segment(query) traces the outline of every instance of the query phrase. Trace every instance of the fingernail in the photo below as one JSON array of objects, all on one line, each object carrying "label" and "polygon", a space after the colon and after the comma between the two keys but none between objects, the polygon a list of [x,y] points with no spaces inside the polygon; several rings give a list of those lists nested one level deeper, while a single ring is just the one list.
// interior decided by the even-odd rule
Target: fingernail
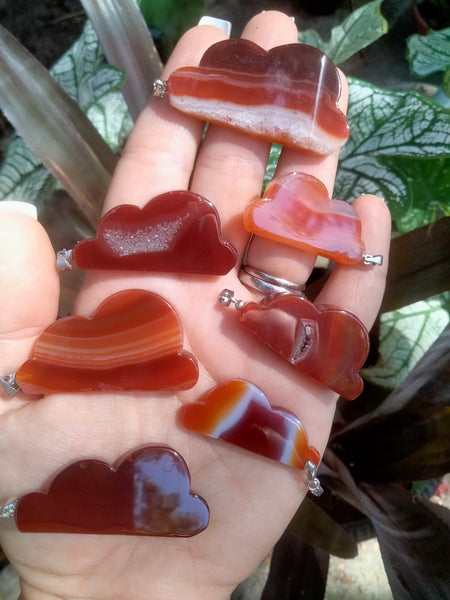
[{"label": "fingernail", "polygon": [[31,217],[37,220],[37,209],[33,204],[25,202],[17,201],[8,201],[0,201],[0,211],[7,212],[11,212],[20,213]]},{"label": "fingernail", "polygon": [[232,28],[231,22],[213,17],[209,16],[204,16],[199,19],[198,25],[209,25],[217,27],[223,31],[229,36],[231,32],[231,26]]}]

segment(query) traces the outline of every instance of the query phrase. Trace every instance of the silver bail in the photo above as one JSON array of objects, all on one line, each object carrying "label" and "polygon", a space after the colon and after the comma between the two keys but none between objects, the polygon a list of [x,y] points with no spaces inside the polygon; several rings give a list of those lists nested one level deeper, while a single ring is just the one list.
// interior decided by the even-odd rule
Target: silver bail
[{"label": "silver bail", "polygon": [[383,256],[381,255],[377,255],[365,254],[361,257],[363,258],[363,262],[365,265],[374,266],[381,266],[383,263]]},{"label": "silver bail", "polygon": [[71,250],[63,249],[58,252],[56,258],[56,263],[58,272],[62,272],[72,270],[74,264],[73,261],[73,251]]},{"label": "silver bail", "polygon": [[227,289],[223,289],[218,298],[220,304],[222,304],[228,307],[232,303],[234,304],[237,310],[241,310],[245,303],[243,300],[237,300],[234,295],[234,291]]},{"label": "silver bail", "polygon": [[14,397],[20,390],[20,388],[16,381],[15,377],[15,373],[6,375],[0,377],[0,382],[3,389],[6,394],[10,397]]},{"label": "silver bail", "polygon": [[7,519],[14,518],[15,516],[15,511],[19,500],[15,500],[5,505],[0,505],[0,519]]},{"label": "silver bail", "polygon": [[164,97],[167,91],[167,88],[168,82],[164,80],[160,79],[155,79],[153,83],[153,95],[157,97],[162,98]]},{"label": "silver bail", "polygon": [[311,493],[316,496],[320,496],[324,491],[321,485],[319,480],[316,476],[317,472],[317,468],[315,464],[311,461],[307,461],[304,467],[304,470],[307,477],[308,483],[308,488]]}]

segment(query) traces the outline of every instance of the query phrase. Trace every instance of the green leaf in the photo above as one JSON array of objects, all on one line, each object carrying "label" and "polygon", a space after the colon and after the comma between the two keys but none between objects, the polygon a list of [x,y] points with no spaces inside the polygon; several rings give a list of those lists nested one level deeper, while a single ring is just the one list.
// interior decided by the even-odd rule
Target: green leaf
[{"label": "green leaf", "polygon": [[145,105],[153,89],[153,81],[160,76],[162,64],[148,28],[135,0],[82,0],[83,6],[98,35],[102,49],[110,64],[118,67],[127,75],[123,84],[122,91],[131,115],[135,120]]},{"label": "green leaf", "polygon": [[436,72],[445,71],[450,65],[450,28],[437,31],[432,31],[426,36],[415,34],[410,36],[407,40],[407,55],[412,71],[419,76],[425,76]]},{"label": "green leaf", "polygon": [[383,90],[363,81],[350,79],[349,83],[350,93],[348,116],[351,132],[350,137],[341,153],[335,188],[335,196],[344,200],[351,200],[363,193],[373,193],[386,198],[394,220],[402,218],[411,206],[412,202],[408,177],[387,161],[385,157],[402,156],[418,158],[429,157],[450,157],[450,112],[415,93],[402,93]]},{"label": "green leaf", "polygon": [[450,66],[448,66],[445,70],[443,75],[442,84],[442,88],[447,97],[450,97]]},{"label": "green leaf", "polygon": [[187,2],[184,0],[138,0],[138,3],[145,20],[150,28],[154,28],[160,31],[162,35],[162,43],[166,54],[169,54],[176,42],[188,28],[195,25],[203,14],[209,14],[204,12],[205,8],[203,0],[191,0]]},{"label": "green leaf", "polygon": [[354,11],[338,25],[333,28],[331,32],[330,40],[326,43],[315,30],[308,30],[299,33],[299,42],[314,46],[321,50],[336,64],[340,64],[352,56],[378,39],[387,32],[388,28],[387,22],[381,14],[380,7],[382,0],[374,0]]},{"label": "green leaf", "polygon": [[450,214],[450,156],[438,156],[433,157],[387,156],[380,157],[380,162],[391,171],[399,176],[407,185],[411,206],[407,213],[400,218],[396,220],[397,229],[401,232],[411,231],[424,224],[434,221],[440,216]]},{"label": "green leaf", "polygon": [[[106,65],[92,26],[87,23],[80,38],[56,64],[51,71],[52,76],[6,32],[2,33],[4,41],[1,64],[6,81],[1,86],[5,94],[0,93],[0,103],[8,117],[31,150],[18,138],[12,142],[0,171],[0,194],[3,199],[29,201],[41,207],[57,185],[50,172],[58,179],[93,222],[97,220],[103,198],[106,192],[117,158],[81,110],[80,106],[87,112],[113,149],[120,148],[132,125],[126,105],[119,91],[124,75],[114,67]],[[69,93],[63,91],[58,83]]]},{"label": "green leaf", "polygon": [[390,389],[398,387],[404,380],[408,374],[446,327],[449,321],[449,315],[445,307],[448,302],[448,293],[426,301],[421,301],[392,312],[384,313],[381,317],[379,353],[381,357],[377,365],[363,370],[362,373],[366,379],[375,384]]},{"label": "green leaf", "polygon": [[264,189],[274,177],[277,165],[282,149],[282,147],[276,144],[273,144],[270,150],[269,157],[265,173],[263,187]]},{"label": "green leaf", "polygon": [[[96,127],[102,122],[99,131],[103,138],[113,150],[119,150],[132,127],[132,121],[125,102],[122,96],[121,91],[125,78],[123,71],[105,63],[105,58],[97,36],[91,24],[88,20],[80,37],[66,53],[61,57],[50,71],[51,76],[57,81],[70,97],[74,99],[80,107],[91,119]],[[99,112],[108,115],[109,119],[100,117]]]}]

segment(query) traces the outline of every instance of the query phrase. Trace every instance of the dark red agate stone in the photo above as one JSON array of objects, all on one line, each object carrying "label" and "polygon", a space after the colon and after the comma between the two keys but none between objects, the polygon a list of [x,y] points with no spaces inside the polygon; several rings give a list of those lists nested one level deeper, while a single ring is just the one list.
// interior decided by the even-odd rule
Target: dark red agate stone
[{"label": "dark red agate stone", "polygon": [[209,201],[198,195],[188,191],[173,191],[158,196],[149,201],[142,209],[133,205],[121,205],[114,208],[104,215],[99,224],[96,239],[83,240],[76,245],[73,251],[73,260],[80,269],[110,269],[224,275],[236,264],[237,253],[233,246],[221,238],[219,215],[214,207]]},{"label": "dark red agate stone", "polygon": [[314,153],[328,154],[342,146],[348,137],[349,131],[346,118],[337,105],[341,90],[341,82],[335,65],[318,49],[302,44],[288,44],[266,51],[251,41],[240,39],[229,39],[214,44],[205,53],[198,67],[183,67],[173,72],[168,79],[168,91],[171,104],[184,112],[208,121],[243,130],[250,134],[284,145],[308,150]]},{"label": "dark red agate stone", "polygon": [[295,367],[349,400],[355,399],[363,390],[363,382],[359,373],[367,357],[369,349],[369,339],[367,330],[357,317],[345,311],[327,307],[317,307],[305,298],[291,294],[280,293],[265,298],[259,303],[246,303],[241,310],[241,320],[244,326],[263,342],[291,363]]},{"label": "dark red agate stone", "polygon": [[21,366],[16,374],[16,382],[26,394],[41,394],[57,392],[80,392],[93,391],[108,392],[117,390],[134,391],[176,391],[193,387],[198,380],[198,365],[194,357],[183,349],[183,338],[178,318],[172,306],[160,296],[145,290],[136,289],[118,292],[105,300],[90,318],[75,316],[60,319],[47,328],[36,341],[30,359]]},{"label": "dark red agate stone", "polygon": [[130,535],[172,536],[185,537],[194,535],[205,529],[209,520],[209,511],[204,499],[190,492],[190,474],[182,457],[173,448],[152,446],[134,452],[122,461],[116,469],[104,461],[90,459],[79,461],[67,467],[55,477],[46,493],[36,492],[27,494],[20,499],[16,508],[15,517],[18,529],[23,532]]}]

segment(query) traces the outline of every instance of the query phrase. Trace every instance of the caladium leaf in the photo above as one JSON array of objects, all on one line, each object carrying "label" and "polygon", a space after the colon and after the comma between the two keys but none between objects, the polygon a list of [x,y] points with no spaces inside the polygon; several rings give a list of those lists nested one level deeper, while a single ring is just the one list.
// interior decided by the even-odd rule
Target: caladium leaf
[{"label": "caladium leaf", "polygon": [[362,483],[359,487],[360,496],[366,512],[375,527],[386,572],[394,597],[399,600],[409,600],[414,597],[423,600],[434,600],[447,597],[450,586],[450,571],[448,567],[448,558],[450,554],[450,511],[444,507],[415,499],[401,485],[374,486]]},{"label": "caladium leaf", "polygon": [[398,175],[407,184],[411,205],[409,210],[401,217],[395,220],[398,232],[410,231],[422,225],[436,220],[440,215],[450,215],[450,156],[438,156],[431,157],[391,156],[380,156],[379,161],[392,172]]},{"label": "caladium leaf", "polygon": [[448,307],[448,294],[443,294],[436,298],[418,302],[404,307],[398,310],[382,314],[381,319],[379,351],[381,357],[378,364],[362,371],[363,376],[371,382],[382,387],[393,389],[400,385],[415,365],[446,327],[449,321]]},{"label": "caladium leaf", "polygon": [[[154,80],[159,77],[162,69],[162,64],[150,33],[140,10],[135,0],[82,0],[82,4],[99,37],[102,49],[110,64],[118,67],[127,74],[122,89],[131,116],[135,120],[143,108],[152,92]],[[110,117],[105,112],[105,118]]]},{"label": "caladium leaf", "polygon": [[333,433],[330,443],[330,447],[350,469],[353,477],[359,481],[378,482],[406,482],[440,477],[450,471],[450,438],[448,434],[450,427],[450,325],[445,330],[408,376],[404,382],[381,403],[377,409],[337,430]]},{"label": "caladium leaf", "polygon": [[128,109],[121,92],[126,77],[123,71],[113,66],[106,64],[102,48],[91,23],[88,20],[80,37],[50,70],[51,76],[80,107],[88,117],[102,137],[114,151],[120,150],[131,130],[133,124]]},{"label": "caladium leaf", "polygon": [[426,35],[413,34],[407,40],[407,58],[414,73],[419,76],[426,76],[430,74],[446,70],[450,65],[450,28],[445,28],[438,31],[431,31]]},{"label": "caladium leaf", "polygon": [[388,203],[394,220],[403,218],[412,205],[410,189],[409,173],[402,173],[397,164],[393,165],[391,157],[408,157],[414,159],[437,157],[441,159],[450,157],[450,112],[429,101],[418,94],[394,92],[382,90],[366,82],[350,79],[349,83],[350,91],[348,118],[351,129],[351,136],[341,152],[335,187],[335,197],[344,200],[350,200],[363,193],[372,193],[383,196]]},{"label": "caladium leaf", "polygon": [[[1,41],[0,48],[0,104],[7,117],[25,141],[31,152],[19,139],[12,144],[0,171],[0,192],[2,199],[29,201],[38,204],[54,189],[55,185],[46,169],[58,179],[93,223],[97,221],[117,158],[74,100],[70,98],[34,57],[24,49],[14,37],[2,28],[0,32]],[[105,105],[108,87],[116,93],[122,76],[114,69],[102,65],[95,36],[91,27],[87,24],[82,36],[61,60],[55,71],[62,83],[66,82],[68,89],[76,80],[77,84],[72,91],[86,108],[101,104],[107,110]],[[88,72],[78,70],[74,78],[75,62],[81,62]]]},{"label": "caladium leaf", "polygon": [[307,30],[299,33],[298,41],[318,48],[322,51],[336,64],[340,64],[352,56],[378,39],[387,32],[388,28],[387,22],[382,15],[380,11],[380,6],[383,0],[375,0],[362,6],[353,12],[338,25],[332,29],[329,41],[324,41],[318,33],[314,30]]},{"label": "caladium leaf", "polygon": [[268,163],[267,164],[264,178],[263,187],[264,189],[268,185],[270,181],[274,178],[277,165],[281,153],[282,147],[276,144],[272,144],[269,155]]}]

